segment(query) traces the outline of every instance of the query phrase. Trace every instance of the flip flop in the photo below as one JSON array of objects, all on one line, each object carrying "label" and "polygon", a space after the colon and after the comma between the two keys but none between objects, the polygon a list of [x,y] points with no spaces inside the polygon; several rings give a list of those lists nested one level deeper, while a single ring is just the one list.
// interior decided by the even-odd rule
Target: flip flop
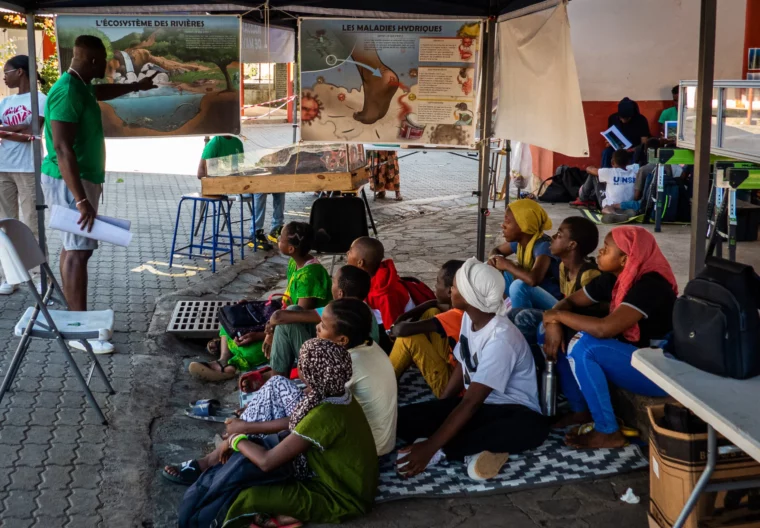
[{"label": "flip flop", "polygon": [[210,363],[218,363],[222,370],[218,371],[212,368],[208,362],[191,362],[188,368],[189,373],[195,378],[207,381],[215,382],[224,381],[232,379],[236,376],[236,372],[224,372],[225,367],[219,360]]},{"label": "flip flop", "polygon": [[223,423],[229,418],[237,417],[236,409],[230,409],[222,408],[219,400],[209,399],[199,400],[194,403],[189,403],[190,409],[184,410],[184,414],[189,418]]},{"label": "flip flop", "polygon": [[195,483],[202,473],[197,460],[189,460],[178,466],[172,466],[179,471],[179,475],[173,475],[167,472],[165,468],[162,468],[161,473],[162,477],[172,482],[182,485],[189,486]]},{"label": "flip flop", "polygon": [[215,338],[207,342],[206,348],[207,352],[214,356],[219,356],[221,348],[221,338]]},{"label": "flip flop", "polygon": [[[566,438],[580,437],[593,431],[595,426],[594,422],[588,423],[571,428],[566,435]],[[625,438],[638,437],[638,431],[621,425],[620,430]],[[627,441],[623,447],[627,447],[631,442]],[[632,430],[634,434],[630,434]]]}]

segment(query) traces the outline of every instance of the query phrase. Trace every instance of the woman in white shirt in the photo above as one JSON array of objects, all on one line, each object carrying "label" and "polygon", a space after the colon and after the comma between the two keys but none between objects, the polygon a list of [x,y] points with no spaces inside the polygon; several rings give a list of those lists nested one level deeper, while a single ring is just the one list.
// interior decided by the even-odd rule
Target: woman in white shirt
[{"label": "woman in white shirt", "polygon": [[[7,61],[3,68],[4,83],[11,89],[17,89],[18,93],[0,100],[0,218],[12,218],[21,219],[38,236],[33,154],[32,143],[28,137],[32,132],[32,118],[28,56],[18,55]],[[16,287],[8,284],[4,280],[0,280],[0,295],[12,294]],[[43,116],[46,96],[38,92],[39,116]],[[40,128],[42,128],[44,119],[40,117]]]}]

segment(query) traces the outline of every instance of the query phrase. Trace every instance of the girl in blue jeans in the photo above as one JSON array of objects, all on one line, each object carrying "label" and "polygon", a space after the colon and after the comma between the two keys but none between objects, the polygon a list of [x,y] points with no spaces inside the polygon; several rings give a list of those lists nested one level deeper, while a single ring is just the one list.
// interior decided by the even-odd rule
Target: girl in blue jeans
[{"label": "girl in blue jeans", "polygon": [[[561,296],[559,288],[559,259],[550,252],[551,238],[544,232],[552,227],[552,223],[546,212],[535,200],[521,199],[510,204],[505,213],[502,230],[506,243],[494,248],[489,259],[488,263],[503,273],[506,282],[505,297],[510,297],[512,310],[530,308],[545,310],[552,308]],[[517,256],[516,262],[506,259],[513,254]]]},{"label": "girl in blue jeans", "polygon": [[[672,328],[672,312],[677,294],[677,284],[669,264],[661,252],[653,235],[643,228],[627,226],[613,229],[606,237],[597,258],[600,276],[544,314],[546,332],[544,350],[548,358],[556,359],[561,388],[574,412],[555,425],[560,428],[593,421],[592,427],[579,426],[568,432],[565,441],[571,447],[579,449],[624,447],[626,440],[621,432],[613,410],[608,387],[610,383],[637,394],[648,396],[665,396],[664,392],[631,366],[631,358],[634,351],[640,348],[660,345]],[[609,315],[602,318],[574,313],[599,302],[610,302]],[[563,337],[565,329],[577,332],[566,346]]]}]

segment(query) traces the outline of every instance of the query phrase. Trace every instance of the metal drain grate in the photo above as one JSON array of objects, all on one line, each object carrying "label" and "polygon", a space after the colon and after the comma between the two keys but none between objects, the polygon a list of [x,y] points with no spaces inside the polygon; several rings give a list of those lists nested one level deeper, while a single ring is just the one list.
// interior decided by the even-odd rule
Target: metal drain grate
[{"label": "metal drain grate", "polygon": [[225,300],[190,300],[186,301],[178,301],[173,312],[166,332],[188,337],[199,338],[211,338],[217,336],[219,331],[218,311],[221,307],[228,306],[235,303],[235,301]]}]

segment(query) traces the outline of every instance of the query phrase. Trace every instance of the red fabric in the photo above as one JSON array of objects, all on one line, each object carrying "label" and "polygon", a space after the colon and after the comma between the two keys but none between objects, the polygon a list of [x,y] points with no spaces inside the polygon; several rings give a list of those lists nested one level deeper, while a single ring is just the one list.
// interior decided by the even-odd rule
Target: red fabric
[{"label": "red fabric", "polygon": [[399,276],[392,260],[388,259],[382,262],[378,270],[371,280],[370,292],[366,301],[370,308],[380,312],[385,329],[389,330],[399,316],[403,314],[410,299],[410,295]]},{"label": "red fabric", "polygon": [[[670,265],[658,246],[655,237],[643,227],[623,226],[612,229],[611,233],[615,243],[622,252],[626,254],[628,258],[625,267],[618,277],[612,292],[612,300],[610,306],[610,314],[622,303],[629,290],[644,274],[652,272],[658,273],[669,282],[674,292],[678,295],[678,288],[676,280]],[[638,323],[623,333],[624,337],[631,342],[638,342],[640,338],[640,332]],[[656,296],[656,291],[651,293]]]},{"label": "red fabric", "polygon": [[419,305],[436,298],[434,292],[423,282],[418,279],[411,277],[404,277],[400,279],[409,293],[411,298],[415,305]]}]

